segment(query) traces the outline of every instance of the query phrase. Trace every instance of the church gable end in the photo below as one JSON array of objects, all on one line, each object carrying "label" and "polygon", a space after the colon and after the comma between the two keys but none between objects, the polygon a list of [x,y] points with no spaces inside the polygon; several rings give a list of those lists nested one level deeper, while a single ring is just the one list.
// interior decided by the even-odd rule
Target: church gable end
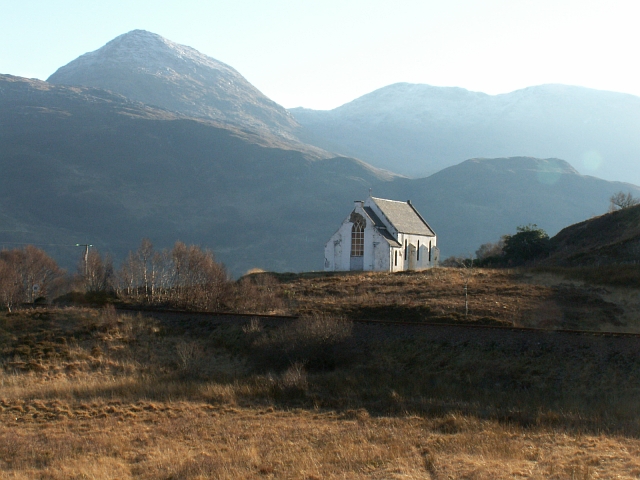
[{"label": "church gable end", "polygon": [[348,270],[389,271],[398,271],[428,268],[437,264],[438,253],[435,233],[411,203],[370,197],[365,201],[356,201],[353,210],[340,227],[325,246],[325,270],[332,271]]}]

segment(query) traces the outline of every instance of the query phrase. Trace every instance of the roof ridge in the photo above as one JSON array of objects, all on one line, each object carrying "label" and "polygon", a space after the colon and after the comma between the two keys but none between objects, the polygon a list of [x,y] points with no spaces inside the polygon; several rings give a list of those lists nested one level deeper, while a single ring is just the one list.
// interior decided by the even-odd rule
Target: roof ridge
[{"label": "roof ridge", "polygon": [[375,200],[381,200],[391,202],[401,203],[406,204],[410,202],[405,201],[401,201],[376,197],[371,196],[370,198],[374,199]]}]

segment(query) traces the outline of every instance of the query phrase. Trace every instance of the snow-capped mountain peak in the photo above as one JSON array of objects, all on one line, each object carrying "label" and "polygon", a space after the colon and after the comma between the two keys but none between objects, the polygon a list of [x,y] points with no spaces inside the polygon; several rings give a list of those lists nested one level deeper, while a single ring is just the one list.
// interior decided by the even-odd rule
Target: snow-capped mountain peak
[{"label": "snow-capped mountain peak", "polygon": [[143,30],[134,30],[117,37],[97,50],[84,54],[56,71],[47,81],[58,84],[90,86],[110,90],[147,104],[160,107],[190,116],[207,118],[270,132],[287,137],[297,124],[285,109],[266,97],[233,68],[190,47],[173,42],[154,33]]}]

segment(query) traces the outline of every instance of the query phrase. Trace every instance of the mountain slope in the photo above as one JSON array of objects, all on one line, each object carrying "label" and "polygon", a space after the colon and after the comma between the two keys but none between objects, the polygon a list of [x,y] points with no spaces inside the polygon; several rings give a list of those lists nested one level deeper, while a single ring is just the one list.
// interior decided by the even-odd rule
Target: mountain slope
[{"label": "mountain slope", "polygon": [[471,159],[422,179],[407,179],[399,178],[373,188],[375,195],[405,200],[409,198],[438,234],[438,243],[444,255],[472,255],[482,243],[497,241],[502,234],[515,233],[516,226],[534,223],[552,235],[566,226],[600,214],[608,209],[610,196],[618,191],[631,192],[636,197],[640,197],[640,187],[620,182],[611,182],[593,177],[581,175],[564,160],[516,157],[492,159]]},{"label": "mountain slope", "polygon": [[201,53],[190,47],[177,44],[158,35],[142,30],[134,30],[116,38],[97,50],[83,55],[58,70],[47,79],[49,83],[95,87],[112,91],[141,102],[195,117],[202,117],[289,137],[292,130],[297,127],[295,120],[284,108],[267,98],[231,67]]},{"label": "mountain slope", "polygon": [[60,86],[7,76],[0,76],[0,245],[15,242],[62,245],[49,250],[68,266],[79,257],[75,243],[90,243],[120,259],[144,237],[148,237],[159,247],[171,246],[178,239],[212,248],[236,275],[252,266],[280,270],[312,269],[321,267],[323,244],[344,214],[339,205],[350,204],[354,196],[361,196],[373,184],[393,177],[356,160],[344,158],[321,158],[274,137],[258,136],[208,122],[195,120],[133,102],[121,96],[96,89]]},{"label": "mountain slope", "polygon": [[304,126],[298,134],[303,140],[329,150],[360,158],[376,166],[410,176],[422,176],[456,164],[468,158],[524,156],[564,158],[581,172],[612,180],[624,179],[640,185],[640,171],[637,167],[640,150],[640,97],[624,94],[563,85],[544,85],[495,96],[455,88],[401,83],[382,88],[331,111],[291,110],[297,121]]},{"label": "mountain slope", "polygon": [[550,243],[551,251],[549,258],[543,260],[542,264],[568,266],[607,265],[625,263],[637,263],[640,259],[640,205],[610,213],[575,224],[565,228],[552,238]]},{"label": "mountain slope", "polygon": [[353,206],[353,200],[364,199],[371,187],[375,196],[412,201],[437,233],[443,256],[472,254],[481,243],[497,240],[502,234],[514,232],[516,226],[534,222],[552,234],[566,226],[607,210],[610,195],[621,190],[640,196],[638,187],[580,175],[563,160],[519,158],[469,160],[422,179],[401,178],[346,157],[327,158],[327,154],[265,133],[259,135],[207,120],[198,120],[148,106],[102,90],[83,87],[68,87],[8,76],[0,77],[0,247],[21,243],[44,244],[48,251],[68,267],[73,267],[81,253],[75,243],[90,243],[120,259],[148,236],[158,248],[171,246],[177,239],[211,248],[235,275],[254,267],[272,270],[321,270],[324,245]]}]

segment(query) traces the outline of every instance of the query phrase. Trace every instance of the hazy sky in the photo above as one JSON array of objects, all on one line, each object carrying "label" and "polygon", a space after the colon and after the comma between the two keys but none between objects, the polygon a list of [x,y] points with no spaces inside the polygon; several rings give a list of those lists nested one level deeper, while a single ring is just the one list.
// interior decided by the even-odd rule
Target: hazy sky
[{"label": "hazy sky", "polygon": [[134,29],[145,29],[190,46],[235,68],[267,96],[286,107],[333,108],[380,87],[398,82],[407,82],[459,87],[494,94],[545,83],[564,83],[640,95],[640,71],[637,50],[640,45],[639,0],[395,0],[321,0],[179,0],[0,0],[0,72],[44,80],[58,68],[84,53],[95,50],[118,35]]}]

